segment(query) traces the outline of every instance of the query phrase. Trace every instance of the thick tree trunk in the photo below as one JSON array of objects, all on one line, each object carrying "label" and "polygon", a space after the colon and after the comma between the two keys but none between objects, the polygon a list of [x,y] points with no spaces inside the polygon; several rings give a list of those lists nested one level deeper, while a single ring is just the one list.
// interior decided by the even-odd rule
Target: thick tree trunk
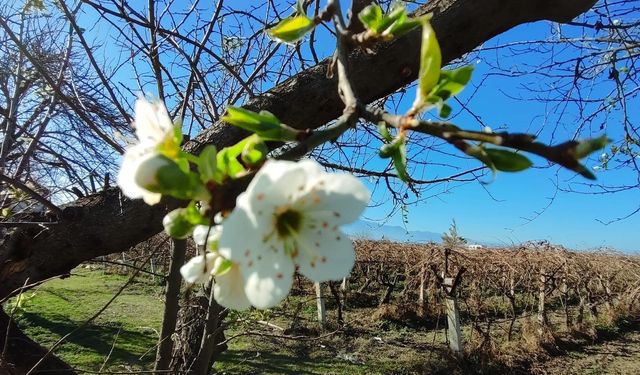
[{"label": "thick tree trunk", "polygon": [[176,341],[173,349],[172,362],[170,367],[174,373],[181,374],[186,374],[192,364],[195,360],[198,354],[205,326],[208,307],[208,298],[202,293],[187,297],[179,313],[179,327]]},{"label": "thick tree trunk", "polygon": [[182,279],[180,272],[180,267],[184,264],[186,249],[186,240],[172,240],[172,255],[169,274],[166,281],[165,307],[155,366],[155,371],[161,371],[168,370],[171,362],[171,357],[173,349],[173,335],[176,329],[179,307],[180,290]]},{"label": "thick tree trunk", "polygon": [[219,344],[224,336],[222,322],[229,310],[226,310],[216,302],[213,288],[211,288],[208,303],[208,310],[199,352],[188,374],[199,375],[206,375],[211,373],[213,365],[217,359],[218,355],[227,348],[220,348]]}]

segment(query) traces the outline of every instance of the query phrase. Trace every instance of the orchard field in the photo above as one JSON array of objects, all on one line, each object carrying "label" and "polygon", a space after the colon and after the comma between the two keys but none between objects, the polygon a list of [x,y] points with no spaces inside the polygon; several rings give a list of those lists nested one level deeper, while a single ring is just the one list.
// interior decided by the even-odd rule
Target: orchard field
[{"label": "orchard field", "polygon": [[[380,374],[463,373],[604,374],[635,374],[640,367],[640,258],[612,252],[575,252],[542,243],[531,243],[509,249],[447,250],[437,245],[423,245],[357,240],[358,261],[348,279],[320,285],[325,311],[324,324],[318,318],[318,295],[315,286],[302,278],[296,280],[292,294],[276,309],[229,312],[225,319],[225,339],[220,346],[225,348],[215,363],[217,373]],[[152,273],[162,273],[163,257],[157,256],[152,267],[148,264],[131,281],[133,267],[140,267],[135,258],[112,258],[84,265],[74,270],[70,278],[52,281],[9,301],[5,307],[32,338],[47,347],[73,331],[54,352],[82,373],[132,373],[152,370],[162,317],[163,279]],[[449,341],[447,300],[455,300],[461,329],[461,352],[452,351]],[[202,297],[198,288],[184,289],[192,302]],[[83,326],[84,322],[106,305],[117,296],[96,319]],[[452,292],[446,282],[455,285]]]}]

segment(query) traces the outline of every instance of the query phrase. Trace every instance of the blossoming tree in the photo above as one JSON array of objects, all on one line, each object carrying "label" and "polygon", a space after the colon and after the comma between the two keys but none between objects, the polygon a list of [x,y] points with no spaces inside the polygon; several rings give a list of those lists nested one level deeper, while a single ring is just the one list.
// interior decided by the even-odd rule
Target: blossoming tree
[{"label": "blossoming tree", "polygon": [[[293,15],[268,31],[273,38],[285,43],[295,43],[319,25],[333,23],[337,40],[337,50],[330,65],[329,75],[337,76],[338,96],[312,109],[310,118],[299,114],[309,110],[308,106],[293,106],[277,117],[267,112],[256,112],[229,106],[224,121],[239,128],[222,142],[231,147],[204,147],[207,142],[184,145],[177,115],[168,113],[161,99],[141,99],[136,104],[134,125],[138,141],[126,149],[117,182],[126,196],[154,206],[149,207],[106,194],[104,200],[126,213],[143,212],[141,216],[123,220],[122,226],[131,226],[140,233],[106,245],[93,246],[104,253],[125,247],[129,242],[146,238],[154,231],[154,224],[143,223],[150,217],[164,216],[163,224],[167,233],[178,239],[192,237],[201,247],[201,253],[181,268],[184,279],[192,285],[210,284],[217,302],[234,309],[274,306],[288,294],[294,269],[314,281],[342,278],[353,265],[353,247],[340,231],[340,226],[356,219],[366,205],[369,195],[364,186],[353,177],[343,174],[328,174],[312,161],[301,159],[319,145],[334,140],[348,130],[360,127],[358,119],[373,124],[384,143],[380,149],[380,157],[389,159],[400,179],[413,182],[407,167],[406,145],[412,132],[420,133],[445,141],[467,155],[477,158],[493,172],[522,170],[532,165],[523,153],[533,153],[591,178],[590,173],[578,160],[605,144],[606,138],[583,141],[573,141],[551,147],[537,142],[531,135],[468,131],[448,122],[424,121],[420,115],[433,109],[446,118],[451,110],[446,100],[460,92],[471,76],[470,67],[441,72],[441,65],[476,45],[479,41],[519,23],[537,19],[568,20],[588,8],[593,1],[553,2],[541,7],[533,2],[518,2],[523,14],[495,21],[495,26],[452,47],[444,46],[442,54],[428,17],[411,17],[400,6],[385,13],[379,7],[370,6],[357,13],[361,28],[348,27],[339,1],[328,1],[325,8],[315,16],[308,16],[305,6],[309,2],[301,2]],[[48,259],[54,266],[50,268],[21,261],[19,268],[12,257],[2,265],[2,297],[15,293],[26,281],[37,282],[92,257],[74,256],[68,252],[45,257],[36,245],[28,259]],[[91,246],[105,238],[102,223],[93,217],[105,217],[105,209],[85,210],[84,222],[78,223],[83,211],[68,206],[60,220],[70,224],[71,233],[80,226],[89,234],[69,240],[63,231],[46,236],[46,252],[62,243],[61,249]],[[413,106],[404,114],[389,113],[366,104],[415,78],[419,64],[419,85]],[[361,51],[391,40],[400,41],[380,54],[395,67],[391,80],[363,84],[365,73],[376,74],[366,52],[349,56],[353,50]],[[501,6],[486,4],[480,9],[472,2],[464,2],[474,15],[459,21],[464,23]],[[446,24],[459,20],[460,13],[438,9],[433,19]],[[254,110],[278,108],[266,95],[249,103]],[[332,118],[335,111],[318,108],[335,107],[337,102],[344,108],[339,119],[329,126],[317,129]],[[321,80],[322,90],[308,89],[318,95],[325,95],[333,80]],[[158,203],[163,200],[176,209],[166,215]],[[61,9],[73,21],[76,12],[60,2]],[[419,62],[413,51],[418,39],[422,44]],[[85,2],[101,11],[110,10],[92,1]],[[152,18],[148,25],[155,36],[158,31]],[[9,26],[1,19],[0,25],[12,37]],[[153,68],[162,73],[156,54]],[[240,128],[254,134],[236,143],[245,133]],[[313,71],[313,77],[324,76],[324,70]],[[421,38],[416,38],[413,29],[421,29]],[[443,32],[443,39],[451,43],[452,37]],[[50,355],[52,348],[34,368]],[[163,98],[162,84],[157,93]],[[50,87],[60,87],[51,80]]]},{"label": "blossoming tree", "polygon": [[[231,309],[270,308],[281,302],[289,293],[296,270],[314,282],[340,279],[348,275],[355,261],[354,246],[339,226],[355,221],[367,206],[370,194],[364,184],[352,175],[327,173],[314,161],[301,158],[310,150],[356,126],[360,118],[375,124],[384,142],[379,151],[379,157],[391,159],[399,178],[408,182],[406,148],[409,132],[420,132],[445,140],[461,152],[477,159],[492,171],[519,172],[533,165],[524,153],[536,154],[593,180],[593,174],[578,161],[607,144],[606,137],[549,146],[539,143],[530,135],[465,130],[450,123],[421,120],[420,113],[435,109],[442,118],[448,117],[452,110],[447,101],[462,91],[471,77],[472,67],[466,66],[453,70],[441,70],[441,51],[428,16],[410,18],[405,9],[399,6],[384,14],[378,5],[370,5],[357,14],[365,29],[357,34],[348,29],[338,0],[332,0],[318,17],[309,17],[300,1],[294,14],[267,31],[273,38],[284,43],[295,43],[320,23],[332,21],[335,27],[337,46],[330,74],[337,74],[339,94],[344,104],[343,115],[332,125],[322,130],[296,129],[285,124],[269,112],[255,112],[237,107],[228,107],[224,121],[253,133],[236,144],[220,150],[208,145],[197,156],[181,149],[182,135],[180,126],[174,126],[162,102],[138,99],[133,125],[139,142],[126,149],[117,181],[124,194],[152,205],[169,196],[189,203],[168,213],[163,220],[165,232],[178,240],[192,236],[202,252],[179,269],[186,282],[194,284],[212,283],[212,297],[221,305]],[[347,55],[352,48],[401,36],[415,28],[423,29],[418,82],[414,103],[405,114],[392,114],[364,105],[359,99],[350,82]],[[236,196],[224,189],[230,185],[240,185],[243,192]],[[278,142],[285,145],[273,151],[266,142]],[[221,204],[234,199],[235,205]]]}]

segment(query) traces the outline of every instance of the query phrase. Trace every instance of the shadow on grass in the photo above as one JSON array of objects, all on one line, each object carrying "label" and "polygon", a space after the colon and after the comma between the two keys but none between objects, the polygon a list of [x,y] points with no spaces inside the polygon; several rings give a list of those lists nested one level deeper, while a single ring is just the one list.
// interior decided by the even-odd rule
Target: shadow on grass
[{"label": "shadow on grass", "polygon": [[[264,373],[277,374],[299,374],[303,375],[324,374],[330,367],[337,365],[325,359],[311,359],[300,356],[263,352],[258,352],[254,350],[227,350],[221,357],[218,365],[224,368],[217,368],[218,373],[231,374],[260,374]],[[349,364],[340,364],[339,367],[349,367]]]},{"label": "shadow on grass", "polygon": [[[88,350],[105,356],[111,351],[109,363],[117,363],[128,364],[137,363],[144,366],[153,363],[155,352],[149,354],[140,361],[140,356],[150,348],[156,344],[155,336],[124,328],[120,324],[110,323],[102,324],[91,324],[67,338],[66,342],[82,347]],[[76,329],[82,322],[72,320],[62,315],[52,314],[45,316],[33,313],[25,312],[20,319],[20,326],[49,331],[52,335],[50,336],[54,341]],[[117,335],[116,345],[112,348]]]}]

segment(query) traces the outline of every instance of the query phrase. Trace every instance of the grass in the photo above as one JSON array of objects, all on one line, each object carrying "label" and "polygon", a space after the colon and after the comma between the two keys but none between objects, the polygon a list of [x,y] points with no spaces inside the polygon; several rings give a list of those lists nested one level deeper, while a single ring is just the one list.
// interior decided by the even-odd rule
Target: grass
[{"label": "grass", "polygon": [[[434,324],[421,325],[376,316],[382,309],[353,307],[344,312],[348,327],[339,334],[331,334],[331,326],[323,333],[317,325],[314,299],[307,296],[290,296],[280,308],[263,311],[231,312],[227,321],[239,321],[227,331],[227,338],[249,331],[263,333],[256,335],[240,335],[231,341],[228,349],[216,364],[216,371],[221,374],[423,374],[462,374],[477,371],[476,364],[458,360],[450,355],[444,343],[443,321],[439,322],[436,330]],[[143,276],[127,287],[111,306],[92,323],[72,336],[54,352],[77,369],[92,371],[126,372],[152,369],[155,355],[155,348],[162,317],[162,286]],[[48,282],[35,291],[33,296],[29,292],[14,317],[29,336],[46,347],[51,347],[59,338],[72,331],[104,306],[129,278],[124,276],[80,268],[68,279]],[[485,373],[513,373],[514,368],[508,368],[496,363],[485,363]],[[568,360],[581,360],[583,354],[570,352],[564,357]],[[265,321],[288,330],[284,332],[254,322]],[[463,335],[467,338],[478,337],[465,325]],[[334,310],[329,308],[328,322],[335,322]],[[300,336],[300,340],[282,339],[281,335]],[[305,338],[321,336],[311,340]]]},{"label": "grass", "polygon": [[[365,374],[408,373],[426,365],[426,357],[416,350],[408,351],[402,347],[416,344],[416,335],[408,342],[399,342],[407,338],[406,332],[392,328],[375,336],[354,333],[348,338],[329,335],[326,339],[307,341],[279,340],[275,338],[243,336],[231,341],[229,350],[224,353],[216,368],[219,373],[230,374],[259,373],[264,374]],[[152,368],[162,315],[162,287],[143,277],[131,285],[91,324],[68,338],[55,352],[61,358],[79,369],[91,371],[103,370],[111,372],[145,370]],[[61,337],[72,331],[105,305],[129,277],[80,268],[68,279],[50,281],[36,290],[33,296],[29,292],[14,317],[23,330],[37,342],[49,348]],[[291,297],[286,308],[301,307],[300,318],[307,324],[315,319],[315,308],[306,297]],[[235,313],[230,318],[266,320],[285,327],[288,323],[284,318],[276,316],[270,311],[253,311],[242,314]],[[235,327],[228,332],[228,337],[245,329],[247,325]],[[424,344],[434,336],[423,334]]]},{"label": "grass", "polygon": [[[98,370],[106,362],[105,368],[114,371],[148,369],[153,361],[155,352],[146,352],[155,345],[162,317],[162,303],[159,297],[160,288],[149,283],[134,282],[115,300],[109,308],[87,327],[71,336],[56,350],[56,354],[66,361],[81,369]],[[37,290],[34,296],[27,299],[16,315],[16,320],[29,336],[45,347],[51,347],[59,338],[72,331],[105,305],[108,301],[126,281],[127,277],[80,269],[67,279],[48,282]],[[106,355],[111,352],[108,361]]]}]

